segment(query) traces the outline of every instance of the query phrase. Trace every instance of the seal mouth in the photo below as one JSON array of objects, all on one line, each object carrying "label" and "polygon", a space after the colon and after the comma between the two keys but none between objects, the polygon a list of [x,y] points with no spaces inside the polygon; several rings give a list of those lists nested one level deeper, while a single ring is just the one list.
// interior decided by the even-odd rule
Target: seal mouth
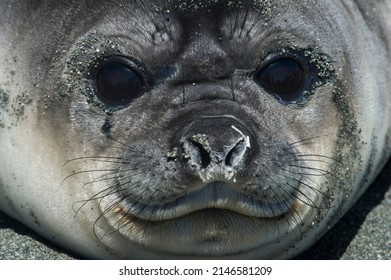
[{"label": "seal mouth", "polygon": [[219,182],[212,182],[194,191],[187,193],[171,202],[167,203],[152,203],[146,204],[142,202],[133,200],[129,197],[120,204],[116,211],[124,213],[128,216],[132,216],[139,219],[151,222],[164,221],[180,218],[199,211],[211,209],[229,211],[249,217],[256,218],[276,218],[283,215],[291,210],[294,206],[294,200],[293,196],[285,196],[281,198],[271,198],[267,199],[264,197],[260,199],[253,195],[245,194],[236,190],[227,183],[218,181]]}]

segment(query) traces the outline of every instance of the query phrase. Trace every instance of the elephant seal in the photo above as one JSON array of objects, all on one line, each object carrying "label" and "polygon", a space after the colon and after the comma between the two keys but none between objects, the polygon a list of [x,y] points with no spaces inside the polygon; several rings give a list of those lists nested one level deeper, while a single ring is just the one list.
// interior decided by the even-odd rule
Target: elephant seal
[{"label": "elephant seal", "polygon": [[22,1],[3,1],[0,5],[0,158],[0,208],[58,244],[87,257],[102,258],[291,258],[312,245],[349,209],[382,168],[390,153],[390,64],[391,6],[389,1],[302,1],[298,2],[270,0],[233,1],[207,0],[133,1]]}]

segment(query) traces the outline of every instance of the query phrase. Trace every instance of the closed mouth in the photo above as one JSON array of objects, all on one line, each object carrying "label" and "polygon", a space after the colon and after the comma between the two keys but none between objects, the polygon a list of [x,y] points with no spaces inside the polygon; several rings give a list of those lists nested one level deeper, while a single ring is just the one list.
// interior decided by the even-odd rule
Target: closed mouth
[{"label": "closed mouth", "polygon": [[245,194],[234,189],[227,183],[218,181],[210,183],[190,193],[186,193],[173,201],[168,203],[144,203],[139,200],[133,200],[129,197],[123,200],[119,206],[121,212],[128,216],[131,216],[138,219],[153,222],[160,222],[180,218],[195,212],[211,209],[224,210],[233,212],[247,217],[258,218],[276,218],[281,216],[290,211],[294,205],[294,198],[292,195],[284,196],[276,200],[274,197],[273,201],[263,196],[261,200],[253,195]]}]

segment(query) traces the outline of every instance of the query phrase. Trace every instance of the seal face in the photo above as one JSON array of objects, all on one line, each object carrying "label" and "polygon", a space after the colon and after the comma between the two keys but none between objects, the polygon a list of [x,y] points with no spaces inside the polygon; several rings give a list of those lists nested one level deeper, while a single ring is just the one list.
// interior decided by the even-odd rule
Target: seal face
[{"label": "seal face", "polygon": [[[374,10],[372,6],[355,1],[341,2],[318,1],[317,5],[270,0],[230,2],[216,1],[138,1],[125,2],[107,1],[92,6],[88,1],[67,1],[56,7],[45,0],[33,7],[28,2],[15,6],[12,2],[0,5],[2,14],[6,15],[0,22],[1,32],[0,121],[0,156],[8,160],[1,163],[0,202],[3,209],[48,237],[86,256],[105,258],[290,258],[308,247],[333,225],[352,204],[376,175],[389,154],[390,117],[388,36],[383,12],[376,17],[363,16],[363,9]],[[22,16],[33,10],[35,20],[42,24],[31,24],[32,18]],[[380,117],[388,124],[381,127],[375,125]],[[389,4],[379,1],[377,8]]]}]

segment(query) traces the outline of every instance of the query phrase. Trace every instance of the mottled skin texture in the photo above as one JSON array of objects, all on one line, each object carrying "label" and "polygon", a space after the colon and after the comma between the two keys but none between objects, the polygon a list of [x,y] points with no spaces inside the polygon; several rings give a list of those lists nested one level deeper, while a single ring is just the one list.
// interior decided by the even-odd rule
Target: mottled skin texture
[{"label": "mottled skin texture", "polygon": [[[0,139],[0,208],[55,242],[83,256],[101,258],[289,258],[309,247],[333,225],[356,200],[377,174],[390,154],[390,49],[390,1],[269,1],[231,1],[112,1],[3,1],[0,5]],[[148,86],[146,92],[127,106],[107,105],[96,97],[93,72],[103,59],[114,55],[127,56],[142,73]],[[294,54],[304,60],[310,77],[305,94],[294,102],[284,102],[267,92],[253,80],[258,66],[274,57]],[[200,148],[208,155],[199,156]]]}]

